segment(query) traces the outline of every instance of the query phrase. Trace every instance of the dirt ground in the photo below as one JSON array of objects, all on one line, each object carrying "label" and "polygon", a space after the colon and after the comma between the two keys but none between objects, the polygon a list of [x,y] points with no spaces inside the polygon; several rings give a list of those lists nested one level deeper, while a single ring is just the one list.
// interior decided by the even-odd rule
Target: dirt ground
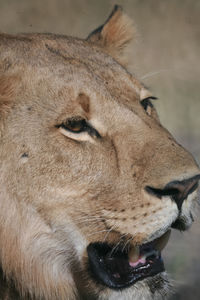
[{"label": "dirt ground", "polygon": [[[129,69],[149,87],[159,99],[156,105],[163,123],[184,146],[193,153],[196,159],[200,164],[200,99],[199,95],[200,77],[200,0],[118,0],[116,4],[121,4],[129,16],[133,19],[138,31],[136,41],[130,50],[131,58]],[[52,32],[78,36],[84,38],[93,29],[104,22],[116,1],[108,0],[9,0],[0,0],[0,30],[7,33],[24,32]],[[200,262],[199,258],[200,248],[200,216],[198,212],[194,225],[190,231],[185,233],[173,233],[171,241],[165,251],[167,269],[171,272],[173,279],[179,284],[174,299],[189,300],[200,300]]]}]

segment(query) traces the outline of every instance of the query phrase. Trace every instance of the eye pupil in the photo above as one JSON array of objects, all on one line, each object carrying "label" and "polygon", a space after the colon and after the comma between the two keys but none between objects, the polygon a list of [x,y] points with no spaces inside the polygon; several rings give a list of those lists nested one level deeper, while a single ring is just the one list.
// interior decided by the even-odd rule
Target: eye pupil
[{"label": "eye pupil", "polygon": [[141,104],[145,110],[146,111],[148,107],[151,103],[149,100],[150,99],[145,99],[141,101]]},{"label": "eye pupil", "polygon": [[85,120],[68,120],[64,125],[64,127],[71,131],[78,133],[86,130],[87,125]]},{"label": "eye pupil", "polygon": [[153,108],[153,103],[152,105],[151,100],[157,100],[157,98],[153,96],[146,98],[141,101],[140,102],[140,103],[143,107],[146,112],[148,108],[149,107]]}]

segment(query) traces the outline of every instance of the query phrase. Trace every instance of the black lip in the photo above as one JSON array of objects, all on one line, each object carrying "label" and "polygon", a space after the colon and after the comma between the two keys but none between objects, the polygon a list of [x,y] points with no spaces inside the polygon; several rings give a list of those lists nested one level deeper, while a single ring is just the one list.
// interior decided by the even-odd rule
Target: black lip
[{"label": "black lip", "polygon": [[[148,257],[145,264],[138,265],[137,267],[131,267],[129,263],[127,250],[119,249],[113,252],[112,250],[114,246],[106,243],[96,242],[97,243],[92,243],[87,247],[89,267],[89,271],[92,277],[96,282],[104,285],[112,289],[122,289],[130,286],[134,284],[134,283],[147,277],[153,276],[163,271],[164,271],[164,265],[161,256],[152,256]],[[143,252],[152,250],[153,244],[151,243],[140,246],[140,251]]]}]

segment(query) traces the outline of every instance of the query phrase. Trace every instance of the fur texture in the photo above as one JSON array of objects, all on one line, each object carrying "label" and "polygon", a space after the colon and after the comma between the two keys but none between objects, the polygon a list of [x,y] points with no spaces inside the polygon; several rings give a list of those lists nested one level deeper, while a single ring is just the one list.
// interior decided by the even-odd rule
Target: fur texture
[{"label": "fur texture", "polygon": [[[137,283],[130,288],[117,292],[94,282],[87,270],[87,255],[86,248],[89,243],[97,241],[105,241],[116,244],[120,241],[134,245],[147,242],[162,235],[179,216],[189,222],[189,216],[195,202],[195,192],[185,200],[181,216],[176,205],[169,197],[159,199],[145,191],[145,185],[162,188],[171,180],[180,180],[198,174],[199,170],[192,156],[180,146],[160,123],[154,108],[149,106],[146,112],[140,103],[147,92],[144,86],[119,63],[125,45],[130,41],[132,29],[130,22],[118,6],[113,12],[105,24],[91,34],[87,40],[50,34],[0,35],[0,224],[0,228],[1,300],[22,299],[52,300],[95,299],[103,300],[110,299],[164,299],[168,293],[169,283],[165,273]],[[78,133],[69,130],[63,125],[74,119],[86,120],[89,130]]]}]

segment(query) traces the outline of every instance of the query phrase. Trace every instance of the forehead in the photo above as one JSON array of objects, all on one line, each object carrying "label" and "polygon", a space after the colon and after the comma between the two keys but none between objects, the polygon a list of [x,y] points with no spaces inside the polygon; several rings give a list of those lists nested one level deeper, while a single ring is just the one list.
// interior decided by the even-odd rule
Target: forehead
[{"label": "forehead", "polygon": [[59,48],[56,48],[57,45],[46,44],[46,48],[51,60],[56,60],[57,66],[58,74],[63,74],[65,81],[70,82],[78,92],[86,92],[90,93],[93,91],[97,94],[106,96],[106,98],[113,99],[117,102],[123,103],[129,106],[134,100],[138,101],[140,99],[141,91],[145,89],[142,84],[120,64],[110,56],[103,52],[99,47],[93,46],[87,42],[82,40],[72,38],[68,40],[62,40],[62,47],[59,43]]},{"label": "forehead", "polygon": [[[122,66],[111,57],[105,53],[98,47],[91,45],[87,41],[70,37],[45,34],[29,34],[24,36],[20,36],[7,40],[5,49],[9,48],[9,60],[16,64],[15,59],[17,58],[19,68],[22,68],[22,76],[25,79],[32,75],[32,87],[37,82],[45,81],[52,85],[52,89],[61,91],[70,86],[74,88],[77,92],[87,92],[95,91],[96,94],[103,95],[108,98],[115,99],[115,101],[129,105],[129,101],[139,100],[143,85],[137,80]],[[41,83],[39,87],[41,93]]]},{"label": "forehead", "polygon": [[62,43],[52,43],[49,41],[45,45],[48,56],[50,60],[55,62],[58,70],[60,72],[62,68],[67,80],[70,74],[74,76],[74,79],[84,83],[85,87],[90,81],[95,87],[95,89],[104,87],[108,90],[112,89],[112,93],[119,94],[123,90],[124,94],[133,93],[137,96],[139,95],[143,87],[141,83],[121,65],[110,56],[103,52],[103,50],[98,47],[94,46],[83,40],[73,38],[63,39],[61,38]]}]

